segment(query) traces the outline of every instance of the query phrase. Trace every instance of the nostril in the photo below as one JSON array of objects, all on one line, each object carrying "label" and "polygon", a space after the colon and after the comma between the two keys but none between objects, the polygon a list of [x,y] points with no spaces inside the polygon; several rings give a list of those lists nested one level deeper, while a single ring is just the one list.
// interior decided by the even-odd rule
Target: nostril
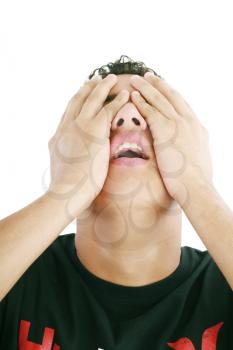
[{"label": "nostril", "polygon": [[132,118],[133,121],[136,125],[140,125],[140,121],[136,118]]},{"label": "nostril", "polygon": [[117,126],[121,126],[123,124],[124,120],[121,118],[120,118],[117,123]]}]

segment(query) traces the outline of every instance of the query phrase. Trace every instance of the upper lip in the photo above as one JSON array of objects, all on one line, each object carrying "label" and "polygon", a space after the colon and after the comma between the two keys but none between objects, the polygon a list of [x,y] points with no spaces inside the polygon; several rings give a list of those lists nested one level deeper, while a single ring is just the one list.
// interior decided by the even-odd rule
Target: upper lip
[{"label": "upper lip", "polygon": [[148,141],[142,134],[133,132],[127,132],[129,133],[120,134],[116,135],[112,138],[110,147],[111,159],[113,159],[117,149],[119,145],[125,142],[131,143],[135,143],[139,145],[142,149],[142,152],[144,156],[146,156],[147,160],[149,157],[148,150],[150,146],[149,142]]}]

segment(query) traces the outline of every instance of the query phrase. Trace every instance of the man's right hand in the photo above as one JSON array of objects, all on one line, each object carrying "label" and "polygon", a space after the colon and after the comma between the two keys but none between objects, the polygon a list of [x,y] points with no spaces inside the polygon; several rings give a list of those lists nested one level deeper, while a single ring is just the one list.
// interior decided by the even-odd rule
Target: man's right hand
[{"label": "man's right hand", "polygon": [[70,101],[59,124],[54,136],[50,140],[48,144],[50,155],[50,159],[51,181],[47,193],[55,198],[67,200],[69,213],[74,218],[84,210],[89,207],[92,202],[100,192],[104,184],[108,171],[110,155],[110,142],[109,138],[112,120],[120,108],[128,101],[129,95],[128,91],[120,92],[113,101],[103,106],[111,88],[117,83],[117,76],[112,74],[103,79],[96,77],[86,82],[74,96]]}]

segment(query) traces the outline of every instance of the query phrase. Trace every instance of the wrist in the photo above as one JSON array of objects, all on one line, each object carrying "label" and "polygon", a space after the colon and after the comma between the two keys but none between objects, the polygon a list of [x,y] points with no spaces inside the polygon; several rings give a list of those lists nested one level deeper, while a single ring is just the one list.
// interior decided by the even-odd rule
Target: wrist
[{"label": "wrist", "polygon": [[199,194],[216,192],[216,189],[212,180],[213,179],[211,179],[201,172],[199,168],[191,168],[193,169],[186,170],[186,173],[181,182],[181,186],[179,186],[180,192],[179,190],[177,194],[176,192],[176,197],[175,199],[182,208],[187,207],[191,201],[199,195]]},{"label": "wrist", "polygon": [[44,195],[44,199],[51,205],[56,207],[63,217],[65,214],[66,220],[70,221],[68,223],[72,222],[75,218],[79,217],[82,213],[89,205],[88,195],[87,197],[88,192],[86,191],[77,190],[77,187],[73,188],[69,187],[69,188],[60,187],[55,189],[49,188]]}]

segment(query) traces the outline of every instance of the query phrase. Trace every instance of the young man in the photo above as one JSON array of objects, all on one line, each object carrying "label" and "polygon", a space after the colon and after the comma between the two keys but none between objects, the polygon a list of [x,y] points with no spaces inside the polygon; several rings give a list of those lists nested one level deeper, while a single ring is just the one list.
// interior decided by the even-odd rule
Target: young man
[{"label": "young man", "polygon": [[[208,145],[208,133],[182,96],[153,71],[152,75],[143,75],[150,70],[141,62],[135,62],[123,55],[119,60],[97,70],[102,79],[94,78],[86,82],[71,100],[54,135],[49,142],[51,165],[51,182],[45,194],[26,207],[0,221],[0,348],[27,350],[73,350],[77,349],[132,350],[176,349],[181,350],[220,350],[233,349],[233,214],[218,193],[213,183],[212,165]],[[187,216],[208,250],[203,251],[187,246],[181,248],[181,219],[182,209]],[[76,218],[78,232],[59,236],[63,229]]]}]

